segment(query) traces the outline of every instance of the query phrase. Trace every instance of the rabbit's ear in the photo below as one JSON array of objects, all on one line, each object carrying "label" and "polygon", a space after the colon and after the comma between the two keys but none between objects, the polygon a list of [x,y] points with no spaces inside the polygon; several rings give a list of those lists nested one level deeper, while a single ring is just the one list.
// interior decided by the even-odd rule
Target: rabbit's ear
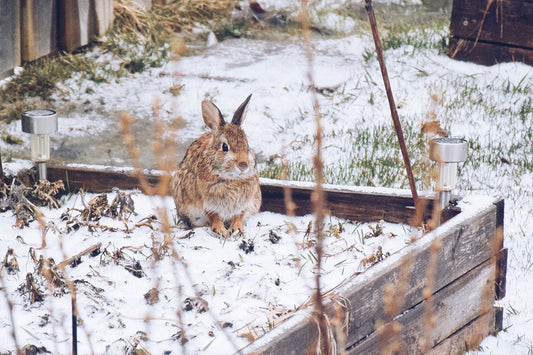
[{"label": "rabbit's ear", "polygon": [[210,101],[204,100],[202,103],[202,113],[205,124],[212,130],[216,130],[224,126],[225,122],[220,111],[217,106]]},{"label": "rabbit's ear", "polygon": [[247,112],[247,108],[252,95],[251,93],[245,100],[238,108],[235,112],[233,117],[231,123],[237,125],[241,125],[245,118]]}]

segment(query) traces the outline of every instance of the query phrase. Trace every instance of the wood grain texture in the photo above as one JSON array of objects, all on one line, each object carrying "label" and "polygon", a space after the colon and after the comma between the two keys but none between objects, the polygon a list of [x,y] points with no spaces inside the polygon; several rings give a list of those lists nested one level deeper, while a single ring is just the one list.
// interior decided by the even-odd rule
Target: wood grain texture
[{"label": "wood grain texture", "polygon": [[[134,176],[132,172],[126,172],[110,171],[81,168],[71,168],[52,166],[48,166],[47,174],[49,181],[63,180],[68,192],[74,192],[83,189],[87,191],[98,193],[103,192],[110,192],[114,186],[121,189],[141,189],[138,178]],[[159,180],[158,176],[154,175],[146,175],[150,185],[155,186]]]},{"label": "wood grain texture", "polygon": [[[495,264],[489,260],[433,294],[431,317],[435,317],[436,323],[429,335],[429,353],[438,353],[442,350],[438,345],[444,343],[447,339],[477,318],[491,311],[494,296],[485,292],[493,289]],[[348,349],[348,354],[379,354],[380,350],[390,346],[392,342],[399,342],[404,354],[419,354],[428,353],[423,350],[422,343],[425,339],[424,332],[430,325],[426,323],[424,301],[410,308],[405,310],[394,320],[403,327],[398,339],[381,337],[379,329]],[[466,339],[471,348],[477,346],[480,340],[492,330],[486,329],[479,333],[480,337],[473,337]]]},{"label": "wood grain texture", "polygon": [[22,61],[31,61],[57,51],[57,0],[21,0],[21,53]]},{"label": "wood grain texture", "polygon": [[519,47],[533,49],[533,1],[525,0],[506,0],[490,1],[468,0],[454,0],[450,28],[451,35],[463,38],[485,42],[499,43]]},{"label": "wood grain texture", "polygon": [[112,25],[114,19],[113,8],[113,0],[97,0],[95,4],[96,25],[95,32],[96,36],[103,36],[108,30]]},{"label": "wood grain texture", "polygon": [[0,79],[10,75],[14,67],[21,64],[20,31],[20,0],[0,0]]},{"label": "wood grain texture", "polygon": [[501,327],[503,315],[503,308],[496,307],[492,307],[490,311],[472,320],[445,340],[438,344],[432,349],[431,354],[439,355],[442,354],[463,354],[467,351],[477,349],[483,338],[489,334],[493,335],[503,329]]},{"label": "wood grain texture", "polygon": [[463,0],[454,0],[453,5],[450,28],[451,35],[448,54],[451,58],[486,65],[493,65],[498,63],[518,61],[533,65],[533,0],[503,0],[493,1]]},{"label": "wood grain texture", "polygon": [[491,43],[485,42],[475,42],[474,40],[457,37],[452,37],[450,40],[448,55],[452,58],[458,60],[472,62],[483,65],[492,65],[507,62],[522,62],[526,64],[533,65],[533,49],[516,47]]}]

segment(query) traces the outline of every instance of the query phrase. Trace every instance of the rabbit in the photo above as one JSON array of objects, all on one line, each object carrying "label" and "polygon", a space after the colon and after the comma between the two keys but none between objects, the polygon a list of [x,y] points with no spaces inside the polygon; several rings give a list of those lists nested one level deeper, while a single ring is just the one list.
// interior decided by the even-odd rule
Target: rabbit
[{"label": "rabbit", "polygon": [[255,156],[249,147],[246,135],[241,126],[246,114],[248,105],[252,95],[249,95],[236,111],[230,123],[226,122],[217,106],[210,101],[202,100],[202,112],[203,120],[210,130],[194,141],[187,150],[185,156],[173,176],[171,182],[171,193],[176,206],[178,217],[190,226],[194,227],[209,225],[214,232],[225,237],[237,232],[243,236],[243,223],[247,217],[258,212],[260,208],[262,199],[258,176],[255,164]]}]

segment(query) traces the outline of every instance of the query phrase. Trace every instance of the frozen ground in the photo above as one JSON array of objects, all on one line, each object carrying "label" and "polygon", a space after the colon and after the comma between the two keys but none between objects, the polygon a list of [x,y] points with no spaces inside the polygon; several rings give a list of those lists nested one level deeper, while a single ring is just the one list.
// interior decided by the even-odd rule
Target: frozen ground
[{"label": "frozen ground", "polygon": [[[210,96],[226,115],[230,114],[249,93],[253,94],[244,128],[257,155],[260,168],[271,157],[285,153],[288,159],[295,161],[309,161],[312,154],[312,138],[314,126],[308,87],[305,76],[307,62],[299,38],[278,41],[236,39],[222,42],[200,53],[112,84],[98,84],[74,79],[64,85],[62,96],[57,98],[65,110],[59,109],[60,130],[53,138],[53,154],[56,159],[71,162],[110,165],[131,165],[117,129],[118,112],[127,108],[138,119],[135,128],[144,153],[142,162],[144,167],[155,167],[155,159],[150,155],[152,108],[156,101],[161,104],[160,118],[169,123],[175,116],[182,116],[185,126],[178,133],[181,143],[180,150],[175,153],[177,162],[189,142],[205,130],[200,115],[200,101]],[[435,109],[434,95],[439,96],[436,109],[439,119],[445,122],[451,134],[465,137],[472,142],[488,149],[497,143],[504,147],[512,143],[520,146],[516,156],[505,156],[512,164],[486,165],[465,164],[462,168],[458,193],[474,192],[505,197],[505,244],[509,251],[506,298],[500,302],[504,309],[504,330],[495,337],[487,337],[482,344],[482,352],[490,354],[532,354],[533,347],[533,172],[513,164],[520,159],[532,161],[533,153],[531,131],[532,111],[526,111],[522,122],[504,112],[512,112],[518,102],[532,92],[505,92],[505,85],[533,88],[533,68],[519,63],[502,64],[488,67],[454,61],[434,50],[403,46],[385,53],[400,117],[404,123],[422,124],[429,110]],[[319,96],[326,134],[324,158],[328,165],[343,164],[357,144],[350,136],[341,134],[354,127],[371,129],[391,119],[381,82],[381,76],[375,59],[364,61],[365,51],[373,46],[369,36],[350,35],[339,38],[314,39],[314,70],[317,87],[332,90],[333,94]],[[496,108],[493,116],[476,107],[488,103]],[[20,122],[16,122],[5,128],[13,134],[18,134]],[[20,232],[7,228],[5,236],[12,239]],[[171,89],[177,85],[183,85],[178,96],[172,96]],[[462,105],[458,97],[465,97],[469,105]],[[468,96],[467,88],[472,88],[474,95]]]}]

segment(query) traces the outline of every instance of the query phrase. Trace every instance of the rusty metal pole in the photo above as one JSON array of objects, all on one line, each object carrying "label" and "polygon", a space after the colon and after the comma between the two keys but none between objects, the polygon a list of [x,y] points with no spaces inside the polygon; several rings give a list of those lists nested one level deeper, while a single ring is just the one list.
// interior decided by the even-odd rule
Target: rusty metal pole
[{"label": "rusty metal pole", "polygon": [[420,213],[418,196],[409,157],[406,146],[401,125],[394,100],[391,88],[388,74],[383,55],[382,47],[377,27],[377,24],[371,0],[365,0],[366,4],[365,8],[368,14],[377,55],[389,104],[394,125],[399,142],[401,151],[405,165],[411,191],[417,215]]}]

